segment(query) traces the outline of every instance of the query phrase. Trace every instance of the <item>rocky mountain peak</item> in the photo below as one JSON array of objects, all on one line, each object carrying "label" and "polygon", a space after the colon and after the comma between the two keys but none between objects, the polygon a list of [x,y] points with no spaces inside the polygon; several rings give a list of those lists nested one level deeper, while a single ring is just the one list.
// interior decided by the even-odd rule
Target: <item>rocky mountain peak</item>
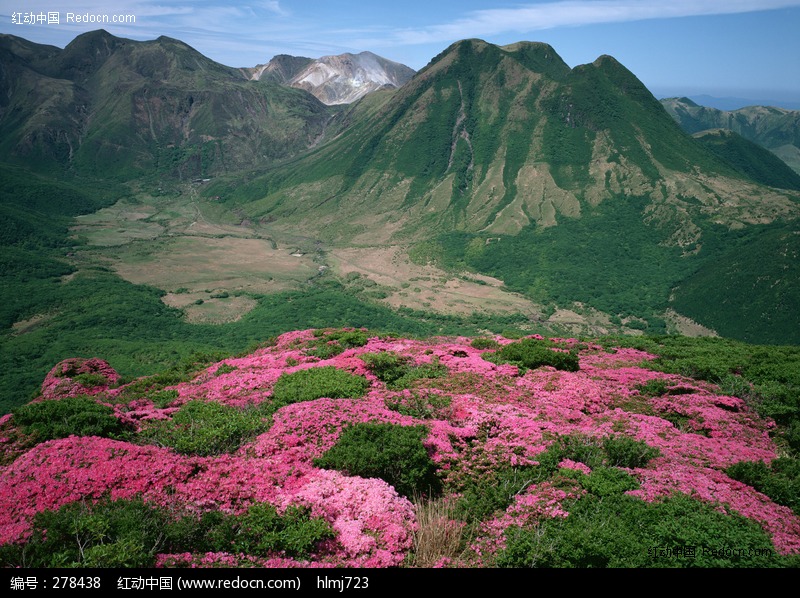
[{"label": "rocky mountain peak", "polygon": [[293,87],[306,90],[327,105],[346,104],[352,103],[371,92],[384,87],[397,88],[405,84],[416,73],[413,69],[366,51],[358,54],[347,53],[326,56],[316,59],[278,55],[265,65],[261,65],[249,70],[248,74],[251,79],[259,80],[263,78],[268,78]]}]

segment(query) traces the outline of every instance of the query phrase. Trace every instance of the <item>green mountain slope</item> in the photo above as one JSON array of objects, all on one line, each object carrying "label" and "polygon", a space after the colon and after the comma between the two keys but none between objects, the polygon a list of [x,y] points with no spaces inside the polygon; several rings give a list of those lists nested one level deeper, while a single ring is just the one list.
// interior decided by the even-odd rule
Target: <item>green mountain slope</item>
[{"label": "green mountain slope", "polygon": [[785,189],[800,190],[800,175],[793,170],[772,152],[732,131],[723,129],[711,129],[696,133],[692,135],[706,147],[737,170],[746,176],[762,184]]},{"label": "green mountain slope", "polygon": [[164,37],[146,43],[117,38],[102,30],[80,35],[62,51],[36,45],[5,34],[0,41],[4,67],[0,88],[4,93],[0,126],[0,152],[7,160],[43,171],[59,171],[65,168],[87,175],[124,180],[156,173],[184,178],[211,175],[269,163],[304,150],[319,140],[333,111],[309,94],[269,82],[247,81],[240,71],[215,63],[182,42]]},{"label": "green mountain slope", "polygon": [[[705,247],[710,229],[737,230],[765,224],[792,222],[799,216],[798,193],[766,187],[683,131],[636,77],[610,56],[570,69],[550,46],[530,42],[498,47],[479,40],[465,40],[446,49],[399,91],[378,96],[340,116],[349,122],[339,137],[273,173],[255,177],[246,184],[220,181],[207,192],[226,196],[228,206],[270,223],[271,230],[305,235],[334,245],[407,245],[412,259],[491,275],[504,281],[508,287],[540,303],[567,306],[574,302],[598,308],[615,318],[638,321],[645,330],[662,331],[672,292],[682,281],[721,256],[722,246]],[[754,299],[735,287],[729,299],[730,308],[749,320],[727,330],[733,337],[744,333],[745,328],[758,327],[763,314],[751,315],[744,306]],[[766,335],[775,341],[787,338],[776,329]],[[776,246],[757,251],[765,260]],[[785,324],[800,322],[791,314]]]},{"label": "green mountain slope", "polygon": [[732,111],[725,111],[699,105],[687,98],[667,98],[660,101],[670,115],[689,133],[695,133],[706,130],[720,128],[730,130],[755,143],[771,151],[791,167],[795,172],[800,173],[800,111],[764,106],[750,106]]}]

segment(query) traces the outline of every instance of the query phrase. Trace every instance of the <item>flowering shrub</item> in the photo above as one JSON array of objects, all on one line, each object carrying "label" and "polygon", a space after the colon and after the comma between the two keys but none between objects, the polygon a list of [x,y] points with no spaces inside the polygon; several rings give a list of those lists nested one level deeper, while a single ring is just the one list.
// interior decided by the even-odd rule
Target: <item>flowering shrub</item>
[{"label": "flowering shrub", "polygon": [[[573,339],[499,338],[493,352],[468,338],[418,340],[326,329],[289,332],[250,353],[213,362],[201,356],[162,374],[122,384],[101,362],[62,362],[45,380],[41,399],[0,419],[0,558],[11,567],[39,553],[43,567],[92,563],[104,566],[296,567],[686,566],[793,566],[800,553],[800,518],[796,511],[797,462],[776,432],[785,425],[762,417],[751,398],[728,395],[711,381],[686,378],[680,371],[656,372],[657,346],[607,348]],[[38,421],[61,420],[76,405],[64,429],[37,443],[27,414],[55,408],[60,416],[39,416]],[[658,546],[694,545],[703,558],[654,561],[647,552]],[[77,412],[102,414],[102,422],[123,427],[124,437],[83,423]],[[775,393],[771,409],[785,419],[793,401],[787,389]],[[720,547],[759,547],[759,558],[732,557]],[[540,354],[553,361],[541,368],[526,358]]]}]

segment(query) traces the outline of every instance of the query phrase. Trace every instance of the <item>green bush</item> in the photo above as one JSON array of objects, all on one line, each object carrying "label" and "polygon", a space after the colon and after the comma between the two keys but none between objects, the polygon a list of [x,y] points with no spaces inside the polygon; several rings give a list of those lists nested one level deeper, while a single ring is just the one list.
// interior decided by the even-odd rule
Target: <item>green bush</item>
[{"label": "green bush", "polygon": [[499,343],[495,340],[490,338],[480,337],[472,340],[470,344],[471,347],[480,350],[491,349],[495,349],[499,347]]},{"label": "green bush", "polygon": [[179,396],[179,392],[173,388],[168,390],[163,390],[155,392],[149,395],[149,398],[155,406],[162,409],[171,405]]},{"label": "green bush", "polygon": [[24,433],[34,435],[37,442],[60,438],[65,438],[71,435],[82,436],[97,436],[118,439],[125,438],[128,430],[114,415],[111,407],[97,403],[93,398],[82,395],[58,400],[50,400],[32,403],[16,408],[13,412],[14,420]]},{"label": "green bush", "polygon": [[644,383],[635,385],[635,388],[643,395],[649,397],[657,397],[666,394],[669,389],[669,385],[668,381],[660,378],[652,379]]},{"label": "green bush", "polygon": [[114,501],[105,498],[93,503],[81,501],[67,504],[54,511],[45,511],[35,515],[31,537],[24,543],[0,546],[0,565],[7,567],[48,567],[152,568],[155,564],[155,558],[158,553],[211,552],[234,552],[263,557],[279,555],[305,559],[323,541],[335,537],[330,524],[323,519],[311,517],[306,507],[290,507],[280,516],[274,506],[262,503],[252,504],[244,514],[232,515],[215,511],[175,518],[166,509],[146,504],[140,498]]},{"label": "green bush", "polygon": [[751,486],[771,498],[774,502],[791,508],[796,514],[800,515],[800,459],[788,457],[781,457],[772,461],[769,466],[760,461],[752,462],[740,462],[733,465],[725,471],[732,478]]},{"label": "green bush", "polygon": [[735,514],[725,515],[710,505],[678,493],[660,503],[648,503],[637,498],[622,494],[601,496],[588,494],[570,506],[568,518],[542,519],[536,527],[528,528],[513,526],[506,530],[506,548],[497,555],[495,565],[499,567],[586,568],[660,568],[664,567],[745,568],[796,566],[797,558],[778,556],[769,537],[757,523]]},{"label": "green bush", "polygon": [[272,400],[276,407],[298,402],[313,400],[320,398],[356,398],[362,396],[368,391],[369,381],[362,376],[355,375],[339,369],[334,366],[323,366],[310,368],[282,374],[275,383],[272,394]]},{"label": "green bush", "polygon": [[170,447],[179,453],[189,455],[209,456],[234,452],[245,442],[266,431],[269,427],[271,414],[268,407],[249,407],[244,409],[223,405],[219,403],[196,400],[184,404],[173,416],[171,420],[155,421],[138,433],[139,439],[149,443]]},{"label": "green bush", "polygon": [[109,383],[107,378],[101,374],[85,373],[79,374],[72,377],[73,381],[87,388],[99,387],[108,385]]},{"label": "green bush", "polygon": [[387,384],[388,388],[396,390],[411,388],[416,380],[442,377],[446,375],[448,371],[447,367],[440,364],[435,356],[430,363],[415,364],[411,357],[401,355],[394,352],[387,351],[378,353],[366,353],[359,356],[365,363],[368,369],[380,380]]},{"label": "green bush", "polygon": [[551,366],[559,370],[570,371],[579,371],[579,356],[574,352],[564,352],[551,349],[552,344],[547,342],[529,338],[524,338],[504,346],[492,353],[484,353],[482,357],[486,360],[498,364],[506,363],[515,365],[522,369],[532,369],[543,366]]},{"label": "green bush", "polygon": [[638,441],[626,436],[610,436],[598,438],[576,434],[562,436],[557,439],[546,452],[538,457],[539,462],[552,469],[554,465],[562,460],[567,459],[583,463],[593,469],[603,467],[619,467],[632,468],[645,467],[650,460],[659,456],[661,451],[648,445],[643,441]]},{"label": "green bush", "polygon": [[215,370],[214,375],[215,377],[238,370],[238,367],[223,363]]},{"label": "green bush", "polygon": [[418,392],[412,391],[411,396],[401,396],[385,399],[386,407],[401,414],[421,419],[447,419],[449,415],[449,408],[451,404],[451,398],[447,396],[443,396],[435,393],[422,391]]},{"label": "green bush", "polygon": [[368,341],[368,336],[366,332],[361,330],[336,330],[328,332],[324,330],[315,330],[314,333],[317,338],[311,342],[309,348],[305,350],[306,355],[314,356],[324,360],[342,353],[349,348],[364,346]]},{"label": "green bush", "polygon": [[336,444],[320,457],[314,459],[314,465],[323,468],[339,470],[347,475],[382,479],[394,487],[399,494],[410,498],[416,495],[435,496],[441,492],[441,482],[438,477],[435,463],[431,460],[422,442],[427,434],[426,426],[403,426],[385,423],[361,423],[345,427]]},{"label": "green bush", "polygon": [[639,488],[639,484],[635,478],[623,470],[612,467],[600,467],[595,469],[588,475],[582,475],[579,481],[582,487],[588,492],[597,496],[609,496],[621,494],[627,491]]},{"label": "green bush", "polygon": [[[591,492],[606,494],[637,488],[636,479],[616,467],[640,467],[659,454],[658,450],[650,447],[646,443],[628,438],[611,436],[602,439],[580,435],[566,435],[558,438],[543,452],[536,456],[537,465],[496,467],[464,480],[450,490],[461,494],[458,504],[459,515],[464,521],[484,520],[504,510],[513,503],[515,496],[525,491],[528,486],[550,480],[556,483],[566,482],[570,487],[578,483]],[[559,468],[559,464],[566,459],[583,463],[593,470],[589,476]]]},{"label": "green bush", "polygon": [[104,499],[93,504],[83,501],[69,503],[54,511],[42,511],[34,517],[32,534],[24,545],[6,545],[0,548],[0,556],[3,566],[17,566],[51,568],[74,567],[109,567],[140,568],[155,566],[155,555],[164,549],[164,530],[168,523],[166,513],[144,503],[141,499],[112,501]]},{"label": "green bush", "polygon": [[333,538],[334,534],[330,524],[322,518],[312,518],[308,509],[303,507],[289,507],[281,516],[271,504],[257,503],[250,507],[246,513],[238,516],[228,516],[213,528],[209,534],[215,541],[211,549],[215,551],[227,551],[265,557],[280,553],[290,557],[305,558],[324,540]]},{"label": "green bush", "polygon": [[650,460],[660,456],[660,451],[656,448],[648,446],[644,441],[638,441],[626,436],[606,436],[602,442],[602,446],[607,458],[604,464],[615,467],[634,468],[645,467]]},{"label": "green bush", "polygon": [[460,496],[456,506],[456,511],[460,519],[467,522],[480,522],[492,517],[508,508],[518,494],[523,493],[528,486],[541,482],[548,478],[550,472],[543,467],[533,466],[512,466],[495,468],[485,473],[485,475],[467,480],[463,485],[456,489]]}]

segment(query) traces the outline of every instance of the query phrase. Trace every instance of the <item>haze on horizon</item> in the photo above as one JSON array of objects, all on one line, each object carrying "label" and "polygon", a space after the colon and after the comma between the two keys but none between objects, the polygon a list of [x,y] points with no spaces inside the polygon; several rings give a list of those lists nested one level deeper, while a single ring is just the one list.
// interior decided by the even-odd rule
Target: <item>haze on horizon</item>
[{"label": "haze on horizon", "polygon": [[[800,0],[674,0],[668,4],[654,0],[545,0],[521,2],[474,0],[427,2],[416,0],[389,5],[361,0],[248,0],[234,7],[219,0],[122,0],[111,7],[96,0],[35,0],[21,4],[12,0],[0,0],[0,31],[36,42],[63,47],[79,34],[101,28],[114,35],[137,40],[154,39],[163,35],[181,40],[217,62],[236,68],[266,63],[277,54],[312,57],[368,50],[417,70],[458,39],[479,38],[499,46],[524,40],[549,43],[570,66],[591,62],[602,54],[612,55],[634,73],[657,97],[703,95],[777,101],[800,104],[800,37]],[[16,23],[27,14],[46,14],[59,13],[59,23],[41,24]],[[87,23],[67,22],[67,14],[96,16]],[[121,24],[110,22],[115,15],[133,15],[135,23]]]}]

